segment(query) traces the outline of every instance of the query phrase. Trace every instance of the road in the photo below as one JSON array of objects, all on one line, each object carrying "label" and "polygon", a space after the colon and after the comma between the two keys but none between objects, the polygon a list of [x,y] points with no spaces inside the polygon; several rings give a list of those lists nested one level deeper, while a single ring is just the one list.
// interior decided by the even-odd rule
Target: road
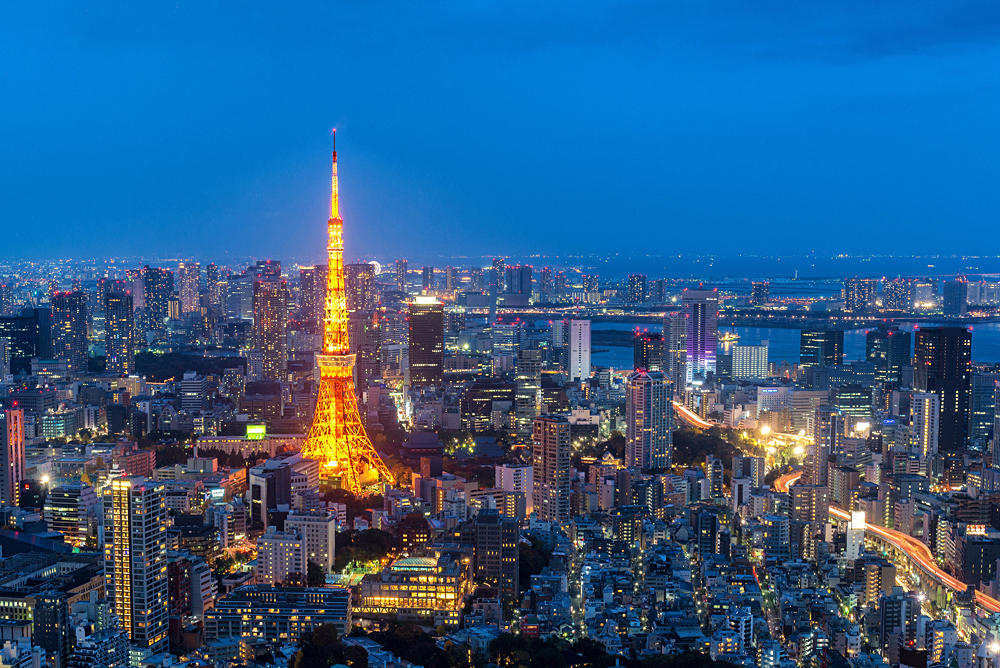
[{"label": "road", "polygon": [[[917,539],[895,530],[881,527],[876,525],[866,524],[866,531],[881,538],[905,554],[935,579],[947,587],[957,592],[965,592],[967,588],[966,584],[939,568],[927,545]],[[780,492],[788,492],[788,488],[801,477],[803,471],[795,471],[778,478],[774,482],[775,489]],[[1000,601],[976,590],[976,600],[979,605],[990,612],[1000,612]],[[829,513],[841,520],[850,520],[850,513],[830,505]]]},{"label": "road", "polygon": [[700,428],[709,428],[715,425],[704,420],[683,405],[675,401],[673,404],[677,414],[683,421],[692,426]]}]

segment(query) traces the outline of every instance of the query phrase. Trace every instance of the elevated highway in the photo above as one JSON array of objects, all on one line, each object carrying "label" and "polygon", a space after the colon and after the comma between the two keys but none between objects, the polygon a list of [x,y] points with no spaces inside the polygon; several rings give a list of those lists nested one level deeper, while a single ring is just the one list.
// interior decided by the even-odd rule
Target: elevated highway
[{"label": "elevated highway", "polygon": [[[913,537],[895,530],[874,525],[866,524],[866,536],[881,547],[892,553],[897,560],[904,561],[910,569],[922,574],[924,582],[958,593],[966,593],[967,585],[937,566],[936,561],[927,545]],[[773,485],[778,492],[788,492],[789,487],[802,476],[802,471],[794,471],[776,479]],[[975,592],[976,603],[982,608],[991,612],[1000,612],[1000,602],[980,591]],[[830,505],[829,511],[832,516],[842,520],[850,520],[850,513]]]}]

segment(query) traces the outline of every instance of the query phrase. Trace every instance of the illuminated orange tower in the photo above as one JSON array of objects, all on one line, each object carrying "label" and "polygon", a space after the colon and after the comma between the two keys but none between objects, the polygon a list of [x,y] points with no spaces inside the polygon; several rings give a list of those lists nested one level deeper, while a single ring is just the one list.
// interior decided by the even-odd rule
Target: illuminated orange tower
[{"label": "illuminated orange tower", "polygon": [[343,258],[343,222],[339,215],[337,157],[334,149],[333,159],[331,214],[328,224],[328,265],[322,354],[315,355],[321,374],[318,398],[312,424],[302,451],[303,455],[321,462],[321,477],[328,479],[339,478],[340,486],[356,494],[361,492],[365,486],[382,478],[394,485],[394,479],[375,450],[361,422],[354,386],[353,374],[355,355],[350,353],[348,339],[348,315],[346,303]]}]

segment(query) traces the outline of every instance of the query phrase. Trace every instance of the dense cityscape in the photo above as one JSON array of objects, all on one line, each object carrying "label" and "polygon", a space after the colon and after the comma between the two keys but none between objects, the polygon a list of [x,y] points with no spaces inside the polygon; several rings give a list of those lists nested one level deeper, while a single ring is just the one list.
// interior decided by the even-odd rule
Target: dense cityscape
[{"label": "dense cityscape", "polygon": [[[4,668],[156,666],[526,666],[683,666],[716,662],[762,668],[985,667],[1000,658],[1000,440],[1000,365],[988,340],[980,353],[972,324],[1000,320],[1000,276],[978,275],[826,278],[819,297],[814,280],[745,278],[714,285],[685,278],[599,275],[586,266],[534,266],[497,257],[484,266],[411,267],[407,261],[345,263],[335,152],[326,263],[304,267],[268,257],[242,267],[188,260],[132,265],[128,260],[16,262],[3,266],[0,290],[0,391],[2,434],[0,565]],[[796,356],[769,343],[776,336],[797,339]]]}]

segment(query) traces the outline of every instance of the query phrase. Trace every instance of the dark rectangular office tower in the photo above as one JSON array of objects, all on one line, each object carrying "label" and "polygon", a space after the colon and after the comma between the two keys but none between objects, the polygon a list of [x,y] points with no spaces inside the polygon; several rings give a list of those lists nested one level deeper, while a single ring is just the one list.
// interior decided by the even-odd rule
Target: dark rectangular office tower
[{"label": "dark rectangular office tower", "polygon": [[753,281],[751,284],[750,306],[761,306],[769,302],[769,281]]},{"label": "dark rectangular office tower", "polygon": [[964,447],[967,443],[970,413],[971,367],[971,331],[963,327],[945,327],[941,328],[921,328],[916,333],[914,351],[914,390],[938,394],[940,403],[939,434],[939,448],[952,450]]},{"label": "dark rectangular office tower", "polygon": [[434,298],[421,297],[414,300],[409,306],[409,339],[410,343],[409,358],[410,386],[431,385],[440,385],[443,381],[443,347],[444,331],[443,304]]},{"label": "dark rectangular office tower", "polygon": [[664,343],[662,334],[652,333],[643,333],[636,336],[634,343],[634,370],[643,369],[649,371],[664,371]]},{"label": "dark rectangular office tower", "polygon": [[826,331],[804,330],[800,332],[800,367],[810,368],[828,367],[842,365],[844,356],[844,331]]},{"label": "dark rectangular office tower", "polygon": [[7,343],[11,374],[22,375],[31,373],[31,358],[53,359],[51,310],[47,308],[25,308],[19,316],[0,317],[0,338],[7,339]]},{"label": "dark rectangular office tower", "polygon": [[876,368],[876,379],[881,382],[897,384],[901,382],[902,367],[910,365],[911,332],[902,331],[896,326],[889,326],[882,324],[878,328],[868,331],[866,335],[866,360],[875,364]]},{"label": "dark rectangular office tower", "polygon": [[52,309],[52,333],[55,357],[68,359],[70,372],[79,374],[87,371],[88,347],[87,299],[83,291],[56,293],[53,298]]}]

